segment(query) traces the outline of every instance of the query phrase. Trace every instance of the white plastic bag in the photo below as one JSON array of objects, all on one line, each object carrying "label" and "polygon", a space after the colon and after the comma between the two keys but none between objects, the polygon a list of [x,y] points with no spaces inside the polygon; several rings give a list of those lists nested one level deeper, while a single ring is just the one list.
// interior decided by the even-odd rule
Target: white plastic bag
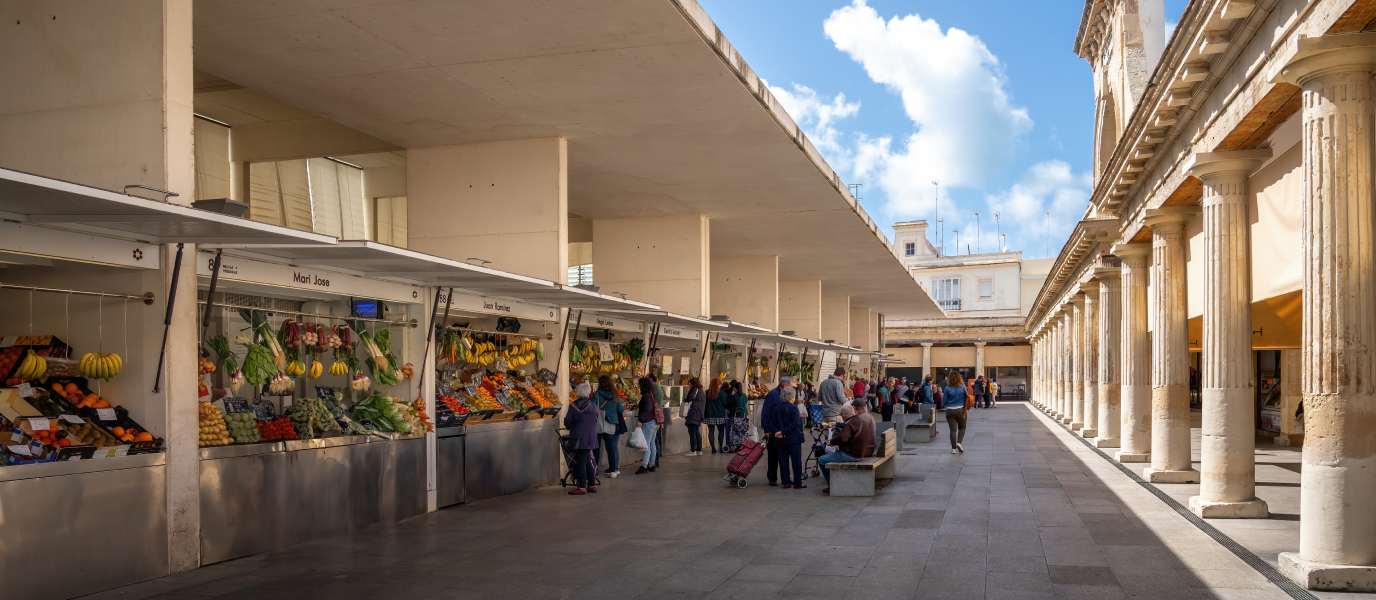
[{"label": "white plastic bag", "polygon": [[648,450],[648,444],[643,432],[639,427],[632,428],[632,430],[627,442],[628,447],[642,452]]}]

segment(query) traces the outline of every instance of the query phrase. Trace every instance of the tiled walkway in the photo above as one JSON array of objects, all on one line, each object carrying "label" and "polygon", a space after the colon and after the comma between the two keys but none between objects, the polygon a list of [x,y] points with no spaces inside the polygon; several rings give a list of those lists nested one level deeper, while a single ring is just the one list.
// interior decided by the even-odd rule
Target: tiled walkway
[{"label": "tiled walkway", "polygon": [[660,473],[611,479],[596,496],[568,497],[555,486],[454,508],[350,537],[307,544],[114,590],[90,598],[238,598],[259,600],[329,598],[469,599],[790,598],[844,599],[1031,598],[1225,598],[1279,600],[1289,597],[1106,461],[1026,405],[1008,402],[994,410],[973,412],[964,455],[952,456],[942,437],[900,458],[900,477],[872,499],[829,498],[820,493],[820,481],[801,491],[764,486],[762,465],[746,490],[730,489],[722,479],[726,456],[665,457]]}]

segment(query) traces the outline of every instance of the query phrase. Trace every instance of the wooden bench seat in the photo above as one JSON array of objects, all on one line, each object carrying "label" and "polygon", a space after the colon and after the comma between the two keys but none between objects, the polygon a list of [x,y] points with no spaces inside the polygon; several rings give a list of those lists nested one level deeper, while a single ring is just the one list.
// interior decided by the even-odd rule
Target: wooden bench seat
[{"label": "wooden bench seat", "polygon": [[871,497],[875,495],[875,482],[879,479],[892,479],[896,476],[897,464],[897,431],[890,429],[881,435],[875,456],[864,458],[856,462],[831,463],[827,466],[830,473],[831,496]]}]

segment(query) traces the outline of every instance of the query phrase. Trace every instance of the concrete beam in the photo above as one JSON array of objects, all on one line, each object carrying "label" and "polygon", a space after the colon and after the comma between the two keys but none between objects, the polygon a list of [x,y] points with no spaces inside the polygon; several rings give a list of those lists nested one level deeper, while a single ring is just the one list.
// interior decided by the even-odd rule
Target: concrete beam
[{"label": "concrete beam", "polygon": [[396,144],[371,136],[323,117],[237,125],[232,128],[231,160],[252,162],[297,159],[398,150],[403,149]]}]

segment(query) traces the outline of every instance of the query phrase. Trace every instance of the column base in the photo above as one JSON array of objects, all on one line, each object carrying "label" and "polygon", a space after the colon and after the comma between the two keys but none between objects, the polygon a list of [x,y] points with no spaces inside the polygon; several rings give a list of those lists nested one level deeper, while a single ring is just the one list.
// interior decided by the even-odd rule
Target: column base
[{"label": "column base", "polygon": [[1083,438],[1087,439],[1091,439],[1097,437],[1097,432],[1095,429],[1086,427],[1081,429],[1079,433]]},{"label": "column base", "polygon": [[1071,424],[1072,420],[1070,417],[1064,417],[1060,418],[1060,423],[1067,425]]},{"label": "column base", "polygon": [[1189,499],[1189,508],[1193,513],[1202,518],[1262,519],[1269,518],[1269,510],[1265,501],[1258,499],[1241,502],[1214,502],[1203,500],[1201,496],[1194,496]]},{"label": "column base", "polygon": [[1070,423],[1070,428],[1074,431],[1078,431],[1084,429],[1084,423],[1080,422],[1074,422]]},{"label": "column base", "polygon": [[1119,448],[1121,444],[1121,438],[1109,438],[1099,437],[1094,440],[1094,446],[1097,448]]},{"label": "column base", "polygon": [[1199,472],[1193,469],[1187,470],[1160,470],[1149,468],[1144,471],[1144,479],[1152,483],[1197,483],[1200,481]]},{"label": "column base", "polygon": [[1115,459],[1122,463],[1141,463],[1150,462],[1151,457],[1150,453],[1132,453],[1121,451],[1115,453]]},{"label": "column base", "polygon": [[1308,589],[1316,590],[1356,592],[1376,592],[1376,567],[1368,566],[1336,565],[1324,564],[1307,561],[1299,557],[1298,553],[1279,553],[1279,570],[1289,578]]}]

